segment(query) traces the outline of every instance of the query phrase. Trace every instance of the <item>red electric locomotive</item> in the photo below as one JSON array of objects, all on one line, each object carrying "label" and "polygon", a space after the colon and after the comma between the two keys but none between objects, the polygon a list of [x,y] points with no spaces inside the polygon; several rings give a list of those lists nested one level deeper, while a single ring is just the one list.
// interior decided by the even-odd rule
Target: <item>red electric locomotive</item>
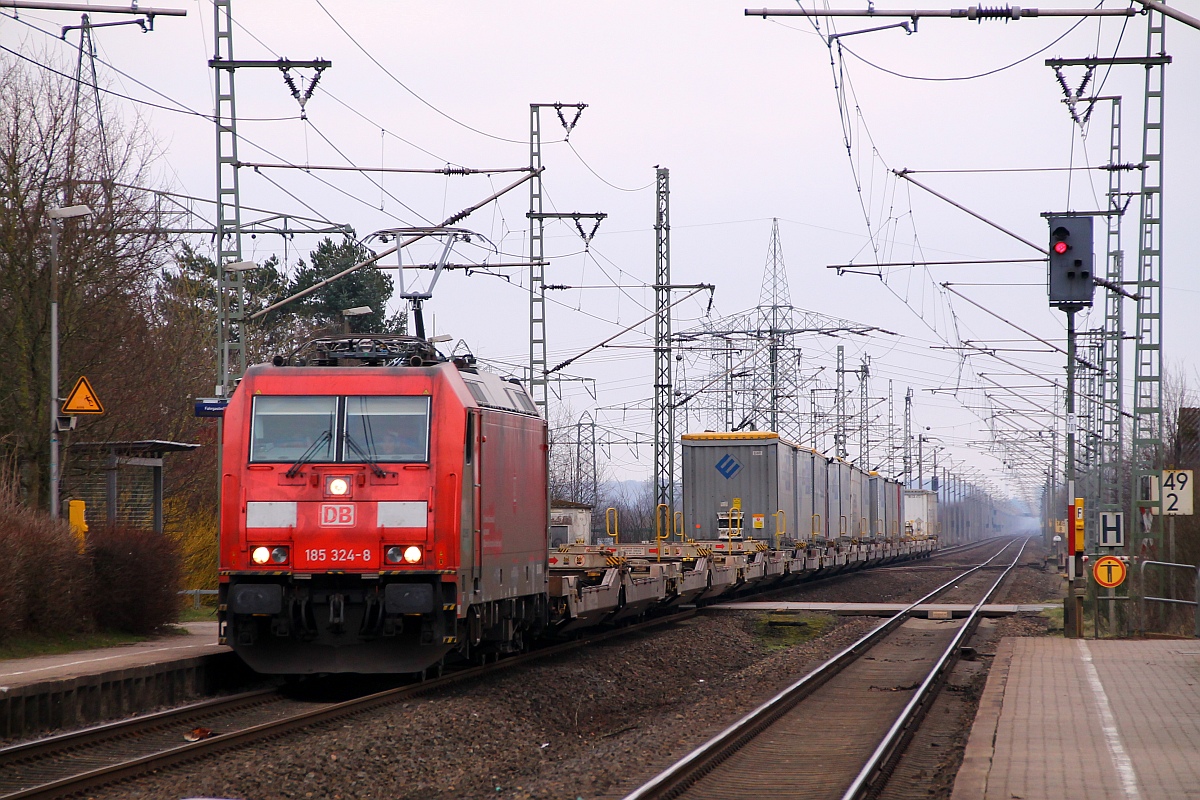
[{"label": "red electric locomotive", "polygon": [[413,673],[435,666],[454,650],[464,655],[516,651],[546,624],[548,500],[547,427],[521,385],[477,369],[471,357],[445,359],[425,339],[402,336],[346,336],[316,340],[291,357],[250,368],[230,399],[224,418],[219,557],[221,637],[257,672],[278,674],[357,672]]}]

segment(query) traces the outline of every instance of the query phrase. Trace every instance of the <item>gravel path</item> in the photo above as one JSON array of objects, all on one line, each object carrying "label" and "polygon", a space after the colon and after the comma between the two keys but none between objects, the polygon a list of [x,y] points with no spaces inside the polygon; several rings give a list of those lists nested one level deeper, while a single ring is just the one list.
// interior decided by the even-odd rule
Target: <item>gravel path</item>
[{"label": "gravel path", "polygon": [[[296,734],[89,795],[100,800],[123,798],[310,798],[327,799],[490,798],[590,800],[619,798],[881,621],[875,618],[837,618],[821,615],[788,616],[807,626],[769,626],[764,615],[724,613],[707,615],[605,643],[428,696],[406,704],[370,712],[302,734]],[[795,599],[900,600],[921,596],[921,586],[943,583],[947,577],[939,570],[882,570],[850,576],[843,582],[799,589]],[[1039,570],[1025,567],[1011,588],[1020,595],[1038,595],[1050,585]],[[1001,620],[996,633],[1016,620]]]}]

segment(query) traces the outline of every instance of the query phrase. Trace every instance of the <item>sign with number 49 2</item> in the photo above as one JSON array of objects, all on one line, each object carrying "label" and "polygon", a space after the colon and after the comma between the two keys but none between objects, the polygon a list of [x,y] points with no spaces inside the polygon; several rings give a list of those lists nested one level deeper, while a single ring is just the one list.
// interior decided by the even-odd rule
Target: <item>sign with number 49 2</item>
[{"label": "sign with number 49 2", "polygon": [[1193,514],[1193,507],[1192,470],[1162,470],[1160,482],[1151,481],[1151,500],[1157,500],[1159,493],[1159,484],[1161,484],[1162,498],[1162,513],[1169,516]]}]

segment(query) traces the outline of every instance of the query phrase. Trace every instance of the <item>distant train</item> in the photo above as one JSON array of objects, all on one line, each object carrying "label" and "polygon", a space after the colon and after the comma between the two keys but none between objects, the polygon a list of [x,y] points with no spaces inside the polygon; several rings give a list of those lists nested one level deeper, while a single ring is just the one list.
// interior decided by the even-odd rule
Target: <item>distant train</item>
[{"label": "distant train", "polygon": [[[318,339],[291,357],[250,368],[233,393],[224,415],[220,519],[220,636],[256,671],[271,674],[421,672],[453,656],[476,661],[524,649],[532,639],[639,616],[661,607],[690,603],[833,571],[931,554],[934,538],[915,539],[899,520],[899,485],[781,442],[775,434],[700,435],[683,439],[696,464],[734,446],[738,469],[718,459],[710,468],[726,475],[725,506],[686,505],[681,520],[666,513],[655,542],[575,543],[549,548],[548,429],[521,385],[478,368],[470,356],[447,359],[421,337],[363,335]],[[757,451],[773,453],[767,473],[756,472]],[[825,486],[809,472],[809,463],[824,471]],[[790,530],[778,520],[806,520]],[[685,504],[702,495],[685,489]]]},{"label": "distant train", "polygon": [[684,482],[684,511],[690,538],[708,540],[720,538],[736,525],[756,536],[809,544],[864,542],[900,539],[905,532],[903,487],[899,482],[865,471],[843,460],[792,444],[772,432],[709,433],[685,434],[682,438]]}]

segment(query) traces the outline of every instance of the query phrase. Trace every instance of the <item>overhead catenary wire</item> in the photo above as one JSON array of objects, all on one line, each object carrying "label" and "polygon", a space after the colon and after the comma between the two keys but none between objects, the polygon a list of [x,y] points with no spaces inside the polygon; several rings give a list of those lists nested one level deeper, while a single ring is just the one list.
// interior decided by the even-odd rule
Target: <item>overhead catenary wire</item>
[{"label": "overhead catenary wire", "polygon": [[326,7],[320,0],[313,0],[316,4],[334,24],[349,40],[358,49],[377,67],[389,78],[422,104],[453,123],[473,132],[494,140],[510,143],[526,145],[527,140],[513,139],[493,134],[474,127],[454,117],[431,103],[412,89],[373,56],[338,20]]},{"label": "overhead catenary wire", "polygon": [[857,53],[848,46],[842,48],[847,52],[861,62],[872,68],[901,79],[929,82],[954,82],[974,80],[990,76],[1009,70],[1034,58],[1043,53],[1064,39],[1087,20],[1083,18],[1073,24],[1068,30],[1045,46],[1030,54],[1003,66],[975,74],[960,76],[921,76],[904,74],[876,64]]}]

